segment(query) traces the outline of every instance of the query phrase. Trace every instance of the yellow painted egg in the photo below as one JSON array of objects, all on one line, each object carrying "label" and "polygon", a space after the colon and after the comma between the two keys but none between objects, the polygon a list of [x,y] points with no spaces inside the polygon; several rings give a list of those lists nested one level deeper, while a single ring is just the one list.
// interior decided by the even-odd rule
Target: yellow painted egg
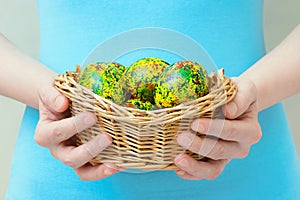
[{"label": "yellow painted egg", "polygon": [[208,86],[208,82],[207,73],[205,69],[201,64],[191,61],[187,60],[183,60],[175,63],[166,69],[158,80],[155,89],[155,93],[154,97],[156,106],[160,108],[164,108],[173,107],[185,102],[196,99],[205,95],[209,92]]},{"label": "yellow painted egg", "polygon": [[[122,104],[126,103],[130,103],[140,109],[147,110],[152,110],[154,107],[154,96],[155,86],[158,79],[166,67],[170,65],[165,61],[161,59],[149,57],[150,58],[144,58],[137,61],[132,64],[126,71],[123,77],[119,80],[118,88],[116,93],[116,97],[113,96],[114,101]],[[126,97],[125,101],[117,97],[125,95]]]},{"label": "yellow painted egg", "polygon": [[123,75],[125,73],[126,67],[118,63],[114,62],[96,62],[88,65],[83,68],[78,77],[78,83],[83,86],[89,89],[90,89],[96,94],[110,100],[112,99],[112,96],[115,92],[117,83]]}]

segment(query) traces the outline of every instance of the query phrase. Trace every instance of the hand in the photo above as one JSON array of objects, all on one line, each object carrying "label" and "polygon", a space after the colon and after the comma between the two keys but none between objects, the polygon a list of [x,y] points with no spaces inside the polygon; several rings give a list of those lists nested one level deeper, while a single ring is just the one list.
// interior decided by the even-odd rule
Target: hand
[{"label": "hand", "polygon": [[40,120],[37,126],[34,138],[38,144],[47,148],[51,151],[53,157],[61,161],[65,164],[73,168],[77,175],[83,180],[95,180],[107,177],[119,171],[117,167],[111,164],[92,165],[87,162],[111,144],[111,138],[106,134],[100,134],[85,144],[76,147],[74,144],[74,135],[78,132],[82,131],[96,124],[97,119],[95,115],[87,112],[78,114],[74,117],[69,117],[68,109],[69,103],[68,99],[60,93],[52,86],[45,87],[39,91],[39,104]]},{"label": "hand", "polygon": [[[227,119],[210,119],[202,118],[194,120],[191,126],[191,129],[204,135],[203,137],[199,137],[189,132],[185,132],[178,135],[177,142],[183,147],[195,153],[208,158],[208,161],[197,161],[185,153],[177,156],[174,161],[180,170],[176,171],[177,175],[184,179],[196,180],[205,179],[212,180],[219,176],[229,161],[234,158],[243,158],[247,156],[251,146],[259,141],[262,135],[259,123],[258,124],[257,93],[256,88],[252,82],[242,78],[234,80],[238,88],[238,92],[233,100],[222,108],[224,114]],[[214,136],[212,137],[205,137],[205,136]]]}]

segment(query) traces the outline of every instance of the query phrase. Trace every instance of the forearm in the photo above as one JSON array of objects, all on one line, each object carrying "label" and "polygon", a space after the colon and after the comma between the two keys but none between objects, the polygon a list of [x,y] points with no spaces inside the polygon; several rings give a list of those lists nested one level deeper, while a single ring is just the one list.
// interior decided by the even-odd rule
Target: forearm
[{"label": "forearm", "polygon": [[264,109],[290,96],[300,92],[300,24],[289,34],[285,40],[269,53],[252,66],[251,68],[241,75],[241,77],[247,78],[253,81],[257,88],[258,96],[259,110]]},{"label": "forearm", "polygon": [[55,73],[42,64],[35,60],[27,56],[22,53],[15,47],[0,33],[0,85],[0,94],[17,100],[21,102],[36,108],[38,107],[38,89],[44,84],[52,84]]}]

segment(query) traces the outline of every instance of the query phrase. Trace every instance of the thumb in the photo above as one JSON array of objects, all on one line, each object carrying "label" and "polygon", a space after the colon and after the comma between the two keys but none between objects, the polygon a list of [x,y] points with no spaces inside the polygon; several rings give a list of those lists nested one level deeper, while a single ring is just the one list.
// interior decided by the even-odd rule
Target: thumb
[{"label": "thumb", "polygon": [[66,111],[69,106],[69,100],[62,94],[57,90],[55,89],[53,85],[49,85],[51,86],[47,86],[40,88],[39,93],[40,101],[42,101],[44,105],[48,107],[51,111],[58,112],[60,113]]},{"label": "thumb", "polygon": [[241,78],[236,78],[232,81],[236,84],[237,88],[237,92],[236,95],[232,101],[223,106],[223,112],[226,118],[230,119],[234,119],[242,115],[250,106],[252,104],[257,101],[257,90],[253,82],[247,79]]}]

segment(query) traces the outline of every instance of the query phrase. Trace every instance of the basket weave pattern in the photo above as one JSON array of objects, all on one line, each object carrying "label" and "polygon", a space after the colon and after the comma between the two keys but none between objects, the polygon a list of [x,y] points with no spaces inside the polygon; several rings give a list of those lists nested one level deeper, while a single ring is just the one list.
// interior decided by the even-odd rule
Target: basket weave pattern
[{"label": "basket weave pattern", "polygon": [[95,113],[98,119],[98,123],[91,128],[77,134],[77,145],[85,143],[95,136],[104,132],[110,135],[113,139],[113,143],[101,153],[91,160],[92,163],[103,163],[108,162],[113,163],[120,167],[127,168],[135,168],[145,170],[173,170],[177,169],[173,162],[175,157],[181,153],[187,153],[199,161],[202,157],[183,148],[176,143],[176,136],[180,133],[186,131],[190,131],[190,125],[193,120],[200,117],[205,117],[210,118],[215,117],[216,110],[226,103],[232,100],[236,93],[236,87],[228,77],[224,76],[224,71],[220,70],[216,73],[212,73],[209,77],[209,84],[210,92],[205,96],[192,101],[186,102],[175,107],[149,111],[142,110],[121,106],[114,103],[95,94],[90,90],[83,87],[76,82],[79,72],[79,68],[74,72],[69,71],[56,77],[55,83],[55,87],[69,99],[71,103],[70,109],[73,116],[84,111],[89,111]]}]

